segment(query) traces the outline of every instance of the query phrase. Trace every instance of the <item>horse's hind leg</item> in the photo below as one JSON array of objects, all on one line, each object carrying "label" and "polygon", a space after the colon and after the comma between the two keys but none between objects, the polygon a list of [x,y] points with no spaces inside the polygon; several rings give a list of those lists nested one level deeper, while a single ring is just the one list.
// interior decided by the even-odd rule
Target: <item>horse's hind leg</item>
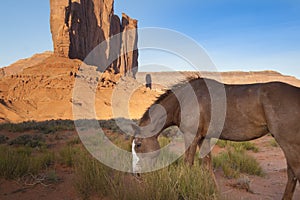
[{"label": "horse's hind leg", "polygon": [[285,200],[291,200],[293,196],[293,192],[294,193],[297,182],[297,178],[296,178],[294,173],[290,166],[289,165],[288,163],[287,170],[288,179],[285,191],[282,199]]}]

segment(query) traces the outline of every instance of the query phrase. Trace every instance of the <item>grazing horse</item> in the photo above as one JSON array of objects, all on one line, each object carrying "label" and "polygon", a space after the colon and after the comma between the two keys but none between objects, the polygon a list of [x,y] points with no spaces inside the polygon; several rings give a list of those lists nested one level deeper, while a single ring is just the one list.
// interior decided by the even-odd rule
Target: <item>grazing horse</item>
[{"label": "grazing horse", "polygon": [[[263,136],[269,133],[273,136],[283,150],[287,163],[287,171],[288,179],[283,199],[292,199],[293,194],[297,183],[300,179],[300,88],[295,87],[285,83],[277,82],[264,83],[241,85],[224,85],[214,80],[199,78],[187,81],[183,86],[169,90],[158,98],[156,102],[147,110],[141,119],[138,126],[134,127],[135,135],[133,142],[133,156],[138,157],[134,162],[134,167],[142,160],[147,158],[138,156],[146,152],[149,160],[155,160],[159,154],[160,147],[157,139],[160,133],[169,126],[178,126],[184,137],[186,145],[185,160],[189,165],[193,165],[195,153],[198,145],[200,148],[204,140],[216,137],[220,139],[234,141],[249,141]],[[212,99],[209,88],[207,83],[218,85],[224,88],[226,96],[226,106],[225,119],[220,133],[208,133],[211,120]],[[191,115],[195,115],[194,110],[199,112],[198,116],[190,116],[183,120],[182,110],[191,110]],[[210,153],[205,157],[207,165],[211,168],[211,156]],[[196,102],[189,103],[192,95],[196,95],[198,105],[191,105]],[[197,124],[197,131],[189,131],[195,123]],[[188,84],[191,86],[194,93],[192,94],[190,90],[186,90]],[[190,115],[186,111],[184,115]],[[193,120],[195,117],[197,121]],[[209,170],[213,173],[212,169]]]}]

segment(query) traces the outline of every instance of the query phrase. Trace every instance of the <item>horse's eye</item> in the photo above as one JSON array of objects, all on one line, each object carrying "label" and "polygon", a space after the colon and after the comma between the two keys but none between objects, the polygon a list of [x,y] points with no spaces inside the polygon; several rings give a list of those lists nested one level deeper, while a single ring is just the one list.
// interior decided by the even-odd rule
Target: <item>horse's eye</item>
[{"label": "horse's eye", "polygon": [[137,148],[141,147],[141,143],[139,141],[136,145]]}]

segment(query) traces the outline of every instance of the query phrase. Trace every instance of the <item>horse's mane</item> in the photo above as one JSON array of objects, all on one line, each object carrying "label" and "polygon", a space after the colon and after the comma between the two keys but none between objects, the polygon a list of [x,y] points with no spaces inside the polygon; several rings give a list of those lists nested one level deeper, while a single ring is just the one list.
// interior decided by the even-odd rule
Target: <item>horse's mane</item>
[{"label": "horse's mane", "polygon": [[191,82],[202,78],[200,76],[194,77],[196,76],[191,76],[189,77],[188,77],[184,80],[181,81],[174,85],[169,89],[166,89],[164,93],[158,97],[155,101],[151,106],[147,108],[146,112],[145,112],[140,120],[140,122],[147,119],[149,115],[149,111],[152,106],[156,104],[159,104],[166,98],[171,94],[173,93],[173,91],[183,87],[187,84]]}]

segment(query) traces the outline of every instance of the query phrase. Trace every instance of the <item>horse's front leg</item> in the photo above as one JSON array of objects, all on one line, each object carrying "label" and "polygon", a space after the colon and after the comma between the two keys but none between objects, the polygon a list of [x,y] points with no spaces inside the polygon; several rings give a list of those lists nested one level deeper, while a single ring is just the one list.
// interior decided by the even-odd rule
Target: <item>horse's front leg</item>
[{"label": "horse's front leg", "polygon": [[194,159],[197,148],[199,138],[198,140],[198,138],[194,136],[189,134],[185,134],[184,136],[186,152],[185,150],[185,157],[184,161],[190,166],[192,166],[194,163]]},{"label": "horse's front leg", "polygon": [[202,157],[202,165],[210,174],[215,184],[216,188],[218,188],[218,184],[214,173],[212,162],[211,147],[210,143],[210,139],[202,139],[198,141],[199,150],[200,150],[199,154],[200,160]]}]

